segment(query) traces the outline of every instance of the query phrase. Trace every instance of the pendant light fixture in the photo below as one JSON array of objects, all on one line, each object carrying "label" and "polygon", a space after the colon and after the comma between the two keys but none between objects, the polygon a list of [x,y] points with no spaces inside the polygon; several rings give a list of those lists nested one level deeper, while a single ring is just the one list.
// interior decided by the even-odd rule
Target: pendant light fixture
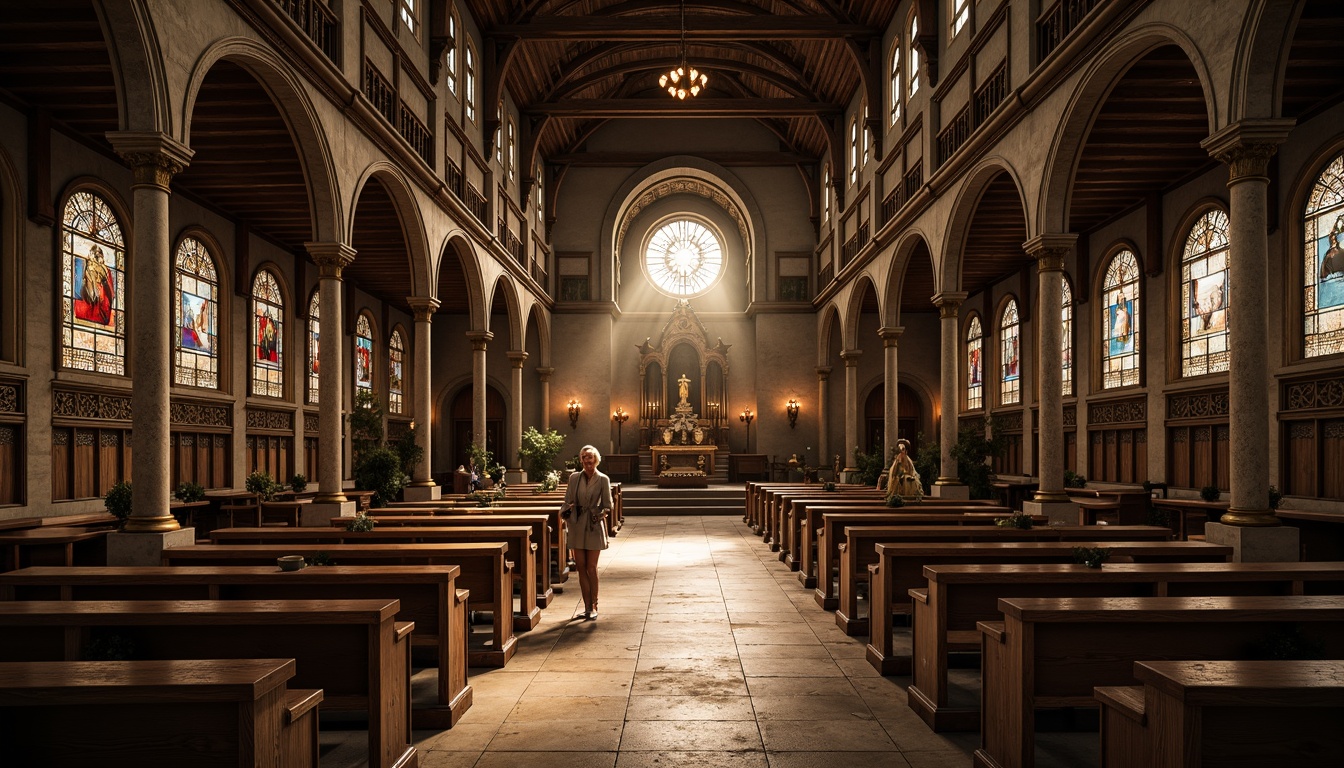
[{"label": "pendant light fixture", "polygon": [[659,77],[659,86],[667,91],[670,95],[679,100],[683,100],[689,96],[694,97],[707,86],[708,79],[706,75],[695,68],[687,65],[686,44],[685,0],[680,0],[680,33],[681,31],[679,65]]}]

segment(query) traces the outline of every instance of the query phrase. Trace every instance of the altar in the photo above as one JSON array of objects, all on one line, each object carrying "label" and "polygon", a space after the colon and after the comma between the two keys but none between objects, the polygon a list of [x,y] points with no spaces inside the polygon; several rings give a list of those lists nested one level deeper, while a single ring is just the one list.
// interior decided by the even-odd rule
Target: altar
[{"label": "altar", "polygon": [[653,469],[656,483],[660,487],[707,487],[714,474],[716,446],[710,445],[651,445]]}]

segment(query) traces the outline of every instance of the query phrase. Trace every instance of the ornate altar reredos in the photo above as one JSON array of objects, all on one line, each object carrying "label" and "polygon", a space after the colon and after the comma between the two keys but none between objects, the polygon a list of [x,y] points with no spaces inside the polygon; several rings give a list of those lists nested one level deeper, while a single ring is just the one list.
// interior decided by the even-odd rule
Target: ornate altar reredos
[{"label": "ornate altar reredos", "polygon": [[640,420],[640,445],[652,449],[655,475],[708,478],[714,472],[714,458],[719,446],[726,446],[728,428],[724,415],[727,411],[727,353],[730,347],[720,339],[711,344],[707,331],[687,301],[679,300],[655,343],[650,339],[639,345],[641,388],[643,398]]}]

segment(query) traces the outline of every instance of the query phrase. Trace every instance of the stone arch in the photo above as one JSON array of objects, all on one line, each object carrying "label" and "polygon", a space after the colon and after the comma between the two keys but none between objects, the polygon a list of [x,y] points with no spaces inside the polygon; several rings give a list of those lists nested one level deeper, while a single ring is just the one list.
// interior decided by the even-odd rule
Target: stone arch
[{"label": "stone arch", "polygon": [[511,351],[520,351],[524,349],[523,313],[518,295],[517,286],[508,274],[500,274],[496,278],[488,296],[489,307],[486,312],[487,322],[493,315],[495,296],[501,295],[504,297],[507,326],[509,334],[507,349]]},{"label": "stone arch", "polygon": [[937,264],[932,258],[932,249],[928,247],[928,238],[920,228],[912,227],[902,232],[894,250],[883,290],[879,295],[881,308],[881,326],[886,327],[899,327],[902,308],[901,299],[907,273],[918,247],[922,244],[930,256],[930,268],[937,276]]},{"label": "stone arch", "polygon": [[842,338],[846,349],[860,349],[860,341],[858,337],[858,328],[863,311],[863,301],[867,292],[871,291],[878,296],[879,304],[878,318],[882,317],[881,304],[881,297],[872,278],[866,274],[862,274],[856,280],[851,289],[842,327]]},{"label": "stone arch", "polygon": [[484,278],[471,241],[466,232],[460,229],[455,229],[446,237],[437,262],[434,266],[432,284],[437,293],[438,279],[443,267],[443,259],[456,255],[464,273],[470,320],[469,326],[472,331],[483,331],[488,329],[487,301],[484,292]]},{"label": "stone arch", "polygon": [[0,360],[20,363],[21,339],[25,338],[26,314],[26,292],[20,287],[24,284],[25,274],[23,254],[24,231],[22,185],[9,154],[0,145],[0,329]]},{"label": "stone arch", "polygon": [[176,136],[166,79],[159,53],[166,48],[158,38],[146,0],[132,0],[128,2],[95,2],[94,6],[102,26],[112,65],[112,73],[116,86],[120,129],[126,131],[160,132]]},{"label": "stone arch", "polygon": [[207,75],[218,61],[228,61],[240,66],[257,80],[270,97],[289,129],[307,184],[314,242],[341,242],[346,230],[335,166],[325,130],[299,79],[291,70],[289,65],[272,50],[252,39],[233,37],[218,41],[201,54],[191,75],[183,103],[182,142],[190,147],[191,119],[197,97]]},{"label": "stone arch", "polygon": [[396,209],[404,238],[408,248],[409,270],[413,281],[406,296],[419,296],[428,294],[430,282],[430,261],[427,236],[422,212],[404,175],[398,167],[387,161],[377,161],[366,168],[355,185],[349,201],[350,214],[343,227],[343,242],[352,243],[356,208],[364,189],[371,179],[376,179],[382,184]]},{"label": "stone arch", "polygon": [[[525,334],[529,324],[534,323],[537,331],[537,339],[540,355],[536,366],[543,367],[549,367],[552,359],[551,342],[551,319],[549,313],[541,302],[534,299],[529,304],[526,311],[526,317],[522,324]],[[525,335],[521,343],[521,348],[526,349],[527,340]]]},{"label": "stone arch", "polygon": [[841,321],[840,309],[833,300],[823,307],[818,317],[818,365],[823,367],[830,364],[831,358],[837,358],[841,350],[831,350],[830,343],[832,332],[839,323],[843,337],[843,325]]},{"label": "stone arch", "polygon": [[961,268],[965,246],[970,234],[970,226],[982,197],[994,180],[1001,174],[1005,173],[1010,177],[1022,205],[1028,240],[1035,235],[1031,228],[1033,220],[1027,207],[1027,198],[1020,175],[1007,160],[998,155],[984,158],[967,176],[966,181],[954,204],[953,212],[947,224],[941,263],[935,267],[936,292],[941,294],[961,290]]},{"label": "stone arch", "polygon": [[1241,55],[1234,60],[1228,109],[1228,122],[1233,123],[1246,118],[1280,117],[1282,113],[1282,95],[1293,35],[1307,0],[1285,3],[1266,0],[1253,0],[1247,9],[1236,49]]},{"label": "stone arch", "polygon": [[1212,76],[1195,43],[1183,32],[1167,24],[1146,24],[1138,27],[1112,41],[1096,56],[1083,74],[1067,105],[1045,160],[1036,219],[1029,219],[1040,233],[1066,233],[1070,218],[1070,204],[1075,170],[1084,150],[1093,123],[1115,86],[1136,62],[1155,49],[1174,44],[1183,51],[1198,75],[1208,114],[1210,135],[1216,130],[1219,121]]}]

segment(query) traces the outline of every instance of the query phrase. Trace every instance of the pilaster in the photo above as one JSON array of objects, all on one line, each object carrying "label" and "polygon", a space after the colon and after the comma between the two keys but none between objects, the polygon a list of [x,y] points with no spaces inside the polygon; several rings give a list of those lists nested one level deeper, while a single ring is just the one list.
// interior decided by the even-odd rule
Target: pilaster
[{"label": "pilaster", "polygon": [[1076,234],[1042,234],[1022,245],[1027,254],[1036,260],[1038,273],[1038,308],[1034,324],[1038,327],[1036,355],[1039,396],[1038,462],[1039,487],[1033,499],[1042,505],[1073,505],[1064,489],[1063,379],[1059,353],[1063,342],[1062,309],[1063,272],[1065,258],[1074,248],[1077,238]]},{"label": "pilaster", "polygon": [[320,315],[328,323],[319,337],[319,399],[322,406],[319,410],[319,455],[318,492],[313,504],[330,505],[339,508],[339,516],[353,513],[354,505],[343,495],[341,458],[343,451],[342,427],[344,396],[343,334],[341,319],[343,315],[342,272],[355,258],[355,250],[342,242],[309,242],[304,245],[320,269],[319,292]]},{"label": "pilaster", "polygon": [[947,498],[969,498],[969,489],[959,482],[952,451],[957,439],[958,429],[960,368],[958,355],[959,343],[959,308],[968,295],[964,292],[942,292],[931,298],[933,302],[940,310],[940,356],[941,360],[940,415],[940,473],[931,490],[933,496]]}]

